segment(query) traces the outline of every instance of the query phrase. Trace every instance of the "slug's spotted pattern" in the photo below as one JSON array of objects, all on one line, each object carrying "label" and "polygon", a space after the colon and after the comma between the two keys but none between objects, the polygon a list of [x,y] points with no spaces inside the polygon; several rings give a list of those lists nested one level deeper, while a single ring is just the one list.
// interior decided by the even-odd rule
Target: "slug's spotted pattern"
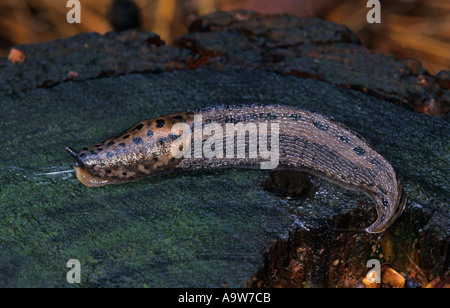
[{"label": "slug's spotted pattern", "polygon": [[[224,128],[227,123],[278,123],[279,131],[279,160],[278,169],[285,168],[305,171],[335,183],[345,188],[363,192],[372,198],[376,204],[378,218],[366,231],[370,233],[382,232],[394,222],[404,209],[406,200],[401,184],[391,164],[372,147],[357,133],[328,117],[292,107],[273,105],[268,106],[251,105],[247,106],[227,106],[213,107],[170,115],[140,122],[113,138],[84,149],[78,153],[67,146],[66,150],[76,159],[75,168],[78,179],[87,186],[102,186],[108,184],[116,184],[139,180],[150,175],[166,172],[207,168],[240,167],[259,167],[260,159],[247,157],[230,159],[225,157],[201,158],[174,157],[171,150],[174,145],[181,148],[183,138],[193,138],[193,135],[173,134],[172,127],[178,123],[185,123],[191,127],[194,127],[194,117],[201,115],[204,123],[216,122]],[[238,139],[239,131],[233,138]]]}]

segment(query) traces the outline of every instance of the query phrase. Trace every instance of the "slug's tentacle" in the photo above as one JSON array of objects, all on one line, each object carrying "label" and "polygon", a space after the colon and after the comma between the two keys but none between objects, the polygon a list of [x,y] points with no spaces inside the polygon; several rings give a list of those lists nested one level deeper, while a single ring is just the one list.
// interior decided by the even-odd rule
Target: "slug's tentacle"
[{"label": "slug's tentacle", "polygon": [[77,159],[77,157],[78,153],[69,147],[67,145],[65,148],[65,151],[69,153],[73,158]]},{"label": "slug's tentacle", "polygon": [[372,198],[376,205],[378,220],[365,230],[370,233],[382,232],[394,222],[404,209],[406,200],[401,184],[391,164],[363,139],[360,135],[329,117],[292,107],[274,105],[268,106],[251,105],[247,106],[228,106],[212,107],[165,116],[137,123],[117,136],[83,150],[77,153],[69,147],[65,148],[76,160],[75,168],[79,181],[88,186],[100,186],[135,181],[151,175],[166,172],[207,168],[241,167],[254,168],[284,168],[306,171],[349,189],[363,192]]}]

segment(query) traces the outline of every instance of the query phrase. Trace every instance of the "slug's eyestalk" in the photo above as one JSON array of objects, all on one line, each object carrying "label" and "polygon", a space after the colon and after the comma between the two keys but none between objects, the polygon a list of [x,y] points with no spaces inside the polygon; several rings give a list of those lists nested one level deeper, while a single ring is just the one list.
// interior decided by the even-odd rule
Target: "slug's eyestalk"
[{"label": "slug's eyestalk", "polygon": [[74,150],[68,146],[66,146],[65,149],[65,151],[71,155],[75,160],[75,167],[79,166],[81,164],[80,160],[79,162],[78,153]]},{"label": "slug's eyestalk", "polygon": [[69,153],[76,161],[77,158],[77,154],[78,156],[77,152],[72,149],[68,146],[66,146],[65,149],[65,151]]}]

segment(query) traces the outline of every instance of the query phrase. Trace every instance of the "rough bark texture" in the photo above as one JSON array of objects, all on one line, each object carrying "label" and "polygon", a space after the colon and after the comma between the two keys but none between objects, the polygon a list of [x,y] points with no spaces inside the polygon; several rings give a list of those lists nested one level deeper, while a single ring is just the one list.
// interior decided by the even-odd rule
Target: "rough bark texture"
[{"label": "rough bark texture", "polygon": [[[449,272],[448,255],[450,211],[449,196],[450,125],[448,116],[432,116],[421,113],[447,114],[449,99],[448,72],[430,76],[416,60],[400,60],[368,51],[345,26],[314,19],[302,19],[286,15],[269,16],[246,12],[217,13],[194,20],[189,33],[178,39],[173,46],[166,46],[156,34],[131,31],[101,35],[92,33],[40,44],[15,47],[25,54],[26,62],[13,64],[6,59],[0,59],[0,141],[3,147],[0,163],[0,286],[66,286],[66,261],[76,257],[82,264],[82,286],[353,286],[367,273],[366,262],[372,258],[391,263],[396,269],[422,277],[424,282]],[[346,230],[367,227],[375,217],[373,206],[365,196],[344,190],[324,181],[314,181],[314,192],[304,199],[292,201],[264,189],[266,171],[232,170],[208,171],[155,176],[137,183],[95,189],[84,187],[69,173],[54,175],[45,173],[71,169],[72,161],[63,150],[66,145],[79,149],[107,138],[145,118],[206,106],[250,103],[293,105],[331,116],[358,132],[392,162],[404,184],[409,201],[406,210],[399,220],[381,236]],[[289,175],[280,182],[289,181]]]}]

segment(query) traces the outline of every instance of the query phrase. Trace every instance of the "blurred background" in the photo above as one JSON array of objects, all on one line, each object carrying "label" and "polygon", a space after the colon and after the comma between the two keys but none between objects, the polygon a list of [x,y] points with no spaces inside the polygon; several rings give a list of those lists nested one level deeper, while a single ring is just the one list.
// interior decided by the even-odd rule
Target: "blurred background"
[{"label": "blurred background", "polygon": [[143,30],[158,33],[169,45],[176,38],[187,32],[187,24],[197,16],[219,10],[247,9],[263,13],[278,13],[287,12],[301,16],[317,17],[343,24],[355,31],[365,46],[374,51],[394,55],[399,58],[412,57],[421,61],[429,72],[433,74],[443,69],[450,70],[450,0],[403,0],[381,1],[381,24],[367,24],[366,15],[370,8],[366,8],[367,0],[212,0],[78,0],[81,4],[81,24],[68,24],[65,17],[70,8],[66,7],[68,0],[0,0],[0,57],[6,57],[13,45],[37,43],[71,36],[83,32],[94,32],[104,33],[114,29],[118,30],[130,27],[139,27]]}]

